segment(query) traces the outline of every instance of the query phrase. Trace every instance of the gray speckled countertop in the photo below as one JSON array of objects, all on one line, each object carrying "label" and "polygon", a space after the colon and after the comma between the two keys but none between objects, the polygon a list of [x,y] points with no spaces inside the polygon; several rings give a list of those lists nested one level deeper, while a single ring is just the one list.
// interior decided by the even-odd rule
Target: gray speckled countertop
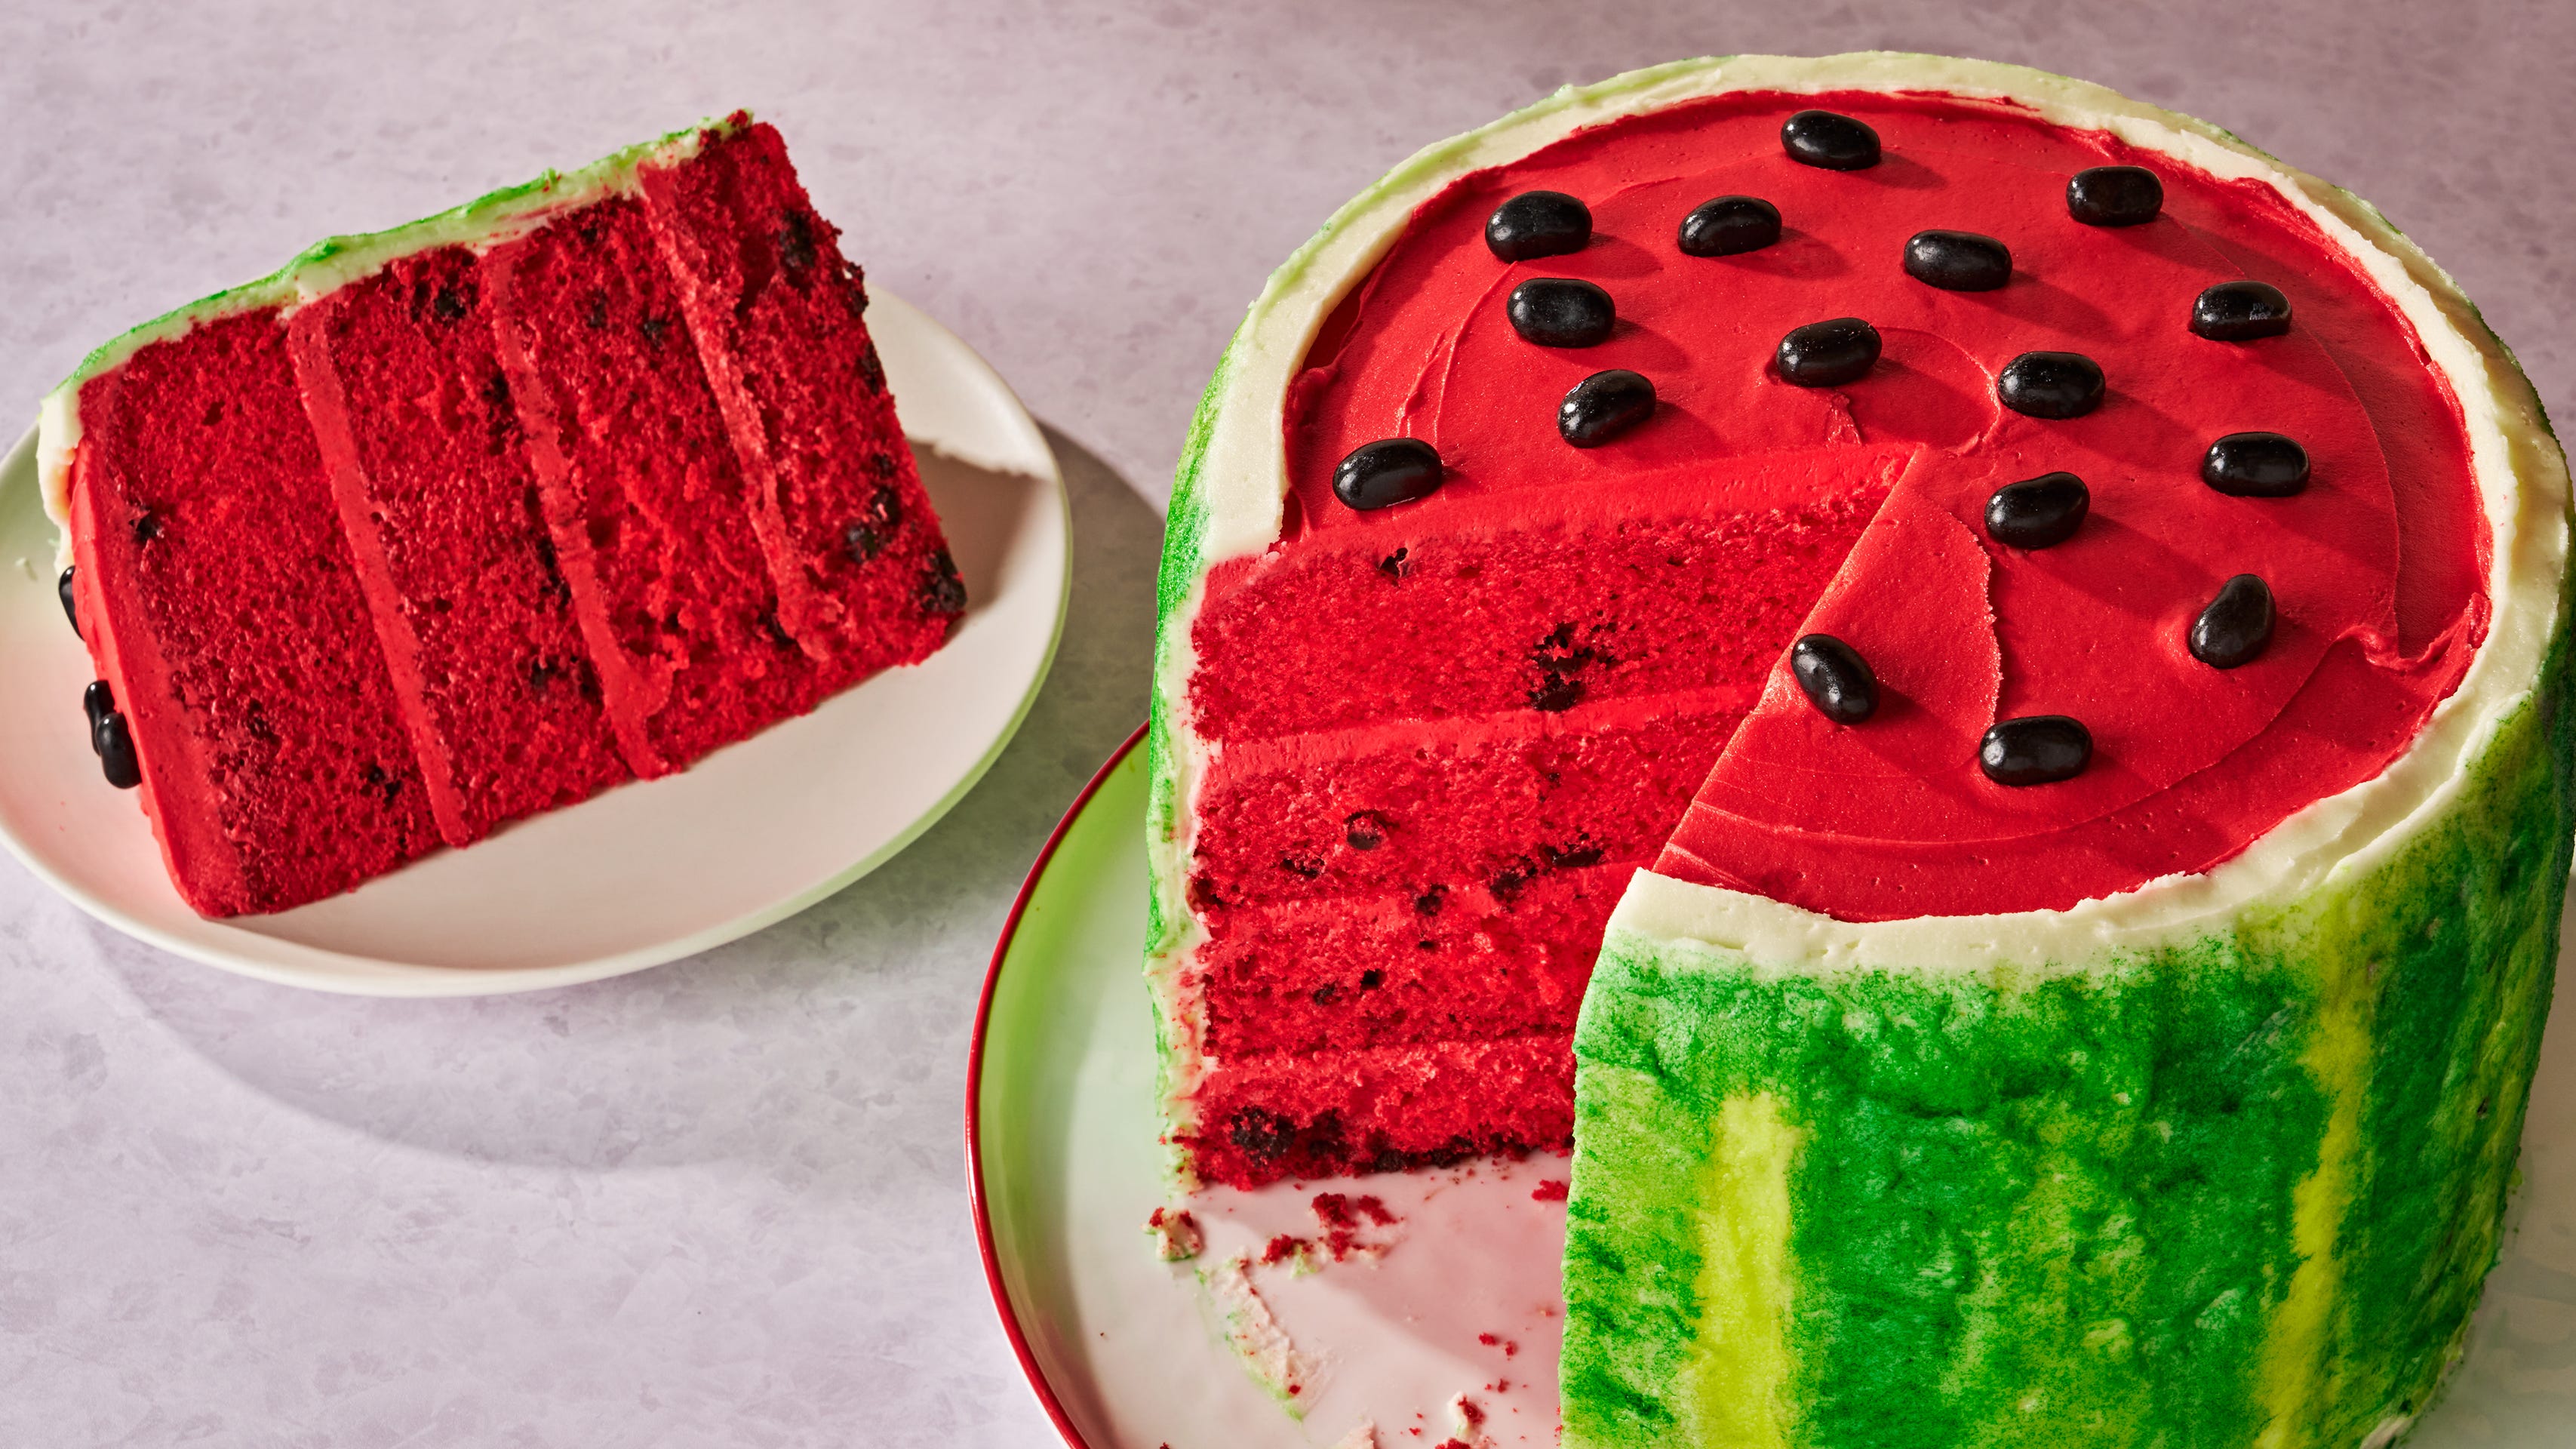
[{"label": "gray speckled countertop", "polygon": [[1264,275],[1336,205],[1412,149],[1574,81],[1691,53],[1895,48],[1960,52],[2072,72],[2211,119],[2372,199],[2460,278],[2563,416],[2576,416],[2575,4],[2356,0],[1998,3],[1265,4],[1222,18],[1195,4],[636,4],[618,15],[516,1],[380,6],[26,0],[0,10],[1,396],[26,411],[93,343],[183,300],[264,272],[321,234],[384,226],[741,104],[776,120],[854,257],[982,350],[1048,425],[1073,489],[1076,567],[1063,654],[1023,732],[978,790],[902,857],[818,908],[707,956],[591,987],[474,1002],[363,1002],[262,986],[163,955],[98,926],[0,859],[0,1445],[1041,1445],[1050,1433],[992,1318],[966,1218],[959,1129],[968,1027],[984,962],[1023,871],[1080,783],[1142,714],[1159,501],[1203,375]]}]

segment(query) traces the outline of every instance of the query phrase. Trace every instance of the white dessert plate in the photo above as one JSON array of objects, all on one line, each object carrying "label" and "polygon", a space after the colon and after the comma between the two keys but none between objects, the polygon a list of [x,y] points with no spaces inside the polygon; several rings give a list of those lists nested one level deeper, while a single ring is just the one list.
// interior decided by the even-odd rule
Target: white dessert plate
[{"label": "white dessert plate", "polygon": [[[1532,1196],[1565,1176],[1565,1158],[1195,1195],[1182,1201],[1204,1230],[1206,1249],[1191,1263],[1160,1262],[1143,1227],[1155,1209],[1173,1203],[1156,1137],[1154,1023],[1140,971],[1145,907],[1145,753],[1134,738],[1099,773],[1037,861],[996,951],[978,1015],[966,1106],[970,1191],[987,1275],[1004,1327],[1039,1400],[1073,1449],[1156,1449],[1156,1445],[1345,1446],[1368,1423],[1378,1449],[1434,1449],[1453,1436],[1473,1445],[1553,1447],[1562,1206]],[[2576,1441],[2576,1001],[2562,998],[2552,1018],[2526,1129],[2515,1223],[2445,1397],[2406,1442],[2409,1449],[2562,1449]],[[1318,1192],[1378,1196],[1393,1224],[1361,1212],[1355,1250],[1334,1259],[1313,1201]],[[1299,1391],[1274,1394],[1246,1363]],[[1460,1423],[1462,1396],[1482,1422]]]},{"label": "white dessert plate", "polygon": [[323,990],[384,996],[451,996],[531,990],[614,976],[708,949],[778,920],[836,891],[894,855],[944,814],[979,779],[1025,717],[1055,653],[1070,584],[1067,496],[1048,444],[1006,384],[960,338],[878,286],[868,318],[922,472],[969,593],[968,609],[945,647],[921,665],[891,670],[674,776],[621,786],[579,805],[518,822],[466,850],[443,850],[333,899],[272,915],[216,921],[197,917],[175,892],[136,798],[107,785],[86,740],[78,698],[93,669],[57,602],[54,534],[38,499],[31,432],[0,463],[0,838],[34,872],[96,918],[158,947],[249,976]]}]

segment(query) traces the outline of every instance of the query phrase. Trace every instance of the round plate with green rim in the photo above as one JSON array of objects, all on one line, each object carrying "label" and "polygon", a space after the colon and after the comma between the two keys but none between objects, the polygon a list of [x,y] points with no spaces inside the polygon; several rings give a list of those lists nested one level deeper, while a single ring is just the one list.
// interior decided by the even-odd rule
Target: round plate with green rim
[{"label": "round plate with green rim", "polygon": [[[1365,1423],[1380,1449],[1443,1443],[1553,1446],[1557,1258],[1562,1248],[1564,1158],[1176,1197],[1156,1137],[1154,1021],[1140,970],[1144,939],[1146,770],[1139,730],[1086,787],[1035,864],[997,947],[979,1008],[966,1102],[969,1186],[987,1278],[1007,1334],[1042,1405],[1075,1449],[1156,1449],[1157,1445],[1346,1446]],[[2560,1449],[2576,1440],[2576,1020],[2576,1000],[2562,999],[2554,1013],[2527,1121],[2515,1223],[2445,1398],[2406,1441],[2411,1449]],[[1145,1226],[1157,1208],[1187,1208],[1206,1241],[1194,1260],[1161,1262]],[[1358,1225],[1344,1254],[1330,1250],[1333,1218]],[[1374,1195],[1390,1223],[1351,1204]],[[1317,1195],[1341,1193],[1339,1208],[1319,1213]]]},{"label": "round plate with green rim", "polygon": [[108,787],[87,744],[77,701],[93,670],[56,597],[54,532],[38,500],[30,432],[0,465],[0,839],[35,873],[98,919],[161,948],[265,980],[355,994],[438,997],[528,990],[608,977],[708,949],[789,915],[843,887],[898,852],[959,800],[1003,749],[1033,701],[1059,639],[1070,576],[1067,501],[1051,448],[1006,384],[955,335],[882,288],[873,288],[869,322],[928,489],[969,592],[968,610],[945,646],[922,665],[888,670],[794,718],[660,780],[628,783],[578,805],[516,822],[468,849],[440,851],[337,897],[273,915],[207,920],[192,913],[169,882],[148,823],[133,797]]}]

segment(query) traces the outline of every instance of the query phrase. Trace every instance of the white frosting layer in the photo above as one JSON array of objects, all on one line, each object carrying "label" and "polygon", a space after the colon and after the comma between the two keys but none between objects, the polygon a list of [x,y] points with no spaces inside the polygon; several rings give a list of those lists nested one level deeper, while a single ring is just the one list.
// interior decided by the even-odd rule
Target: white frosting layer
[{"label": "white frosting layer", "polygon": [[71,460],[81,436],[79,393],[89,380],[117,369],[145,347],[183,335],[197,325],[274,306],[288,310],[369,277],[402,257],[458,244],[481,252],[529,234],[564,213],[613,195],[634,193],[643,166],[676,164],[696,155],[710,129],[721,134],[732,122],[690,129],[629,148],[570,173],[548,173],[534,181],[389,230],[329,238],[307,249],[270,276],[195,301],[131,330],[93,351],[39,406],[36,460],[43,506],[57,528],[57,569],[72,564],[68,497]]},{"label": "white frosting layer", "polygon": [[[1162,624],[1155,684],[1170,723],[1178,799],[1192,800],[1209,754],[1190,726],[1187,685],[1196,663],[1189,636],[1210,565],[1267,550],[1279,537],[1286,483],[1283,409],[1288,387],[1325,316],[1395,243],[1413,211],[1462,173],[1523,158],[1583,127],[1729,91],[1908,90],[2012,101],[2052,124],[2104,132],[2217,177],[2268,184],[2354,258],[2404,314],[2463,405],[2473,475],[2493,535],[2491,632],[2456,691],[2436,709],[2414,747],[2378,777],[2302,809],[2222,866],[2061,910],[1852,924],[1753,895],[1640,873],[1612,919],[1612,929],[1728,947],[1790,970],[1877,965],[1966,970],[2002,963],[2083,968],[2119,951],[2220,930],[2254,905],[2294,901],[2340,875],[2371,869],[2453,804],[2470,764],[2532,689],[2557,616],[2568,538],[2568,469],[2526,380],[2448,277],[2363,200],[2269,157],[2218,128],[2081,82],[2021,67],[1943,57],[1866,53],[1809,59],[1753,56],[1679,62],[1564,91],[1492,125],[1424,149],[1343,209],[1275,274],[1228,349],[1196,479],[1206,518],[1192,587]],[[1160,942],[1156,974],[1176,1052],[1170,1088],[1185,1093],[1194,1028],[1174,970],[1198,939],[1192,922]],[[1191,810],[1172,839],[1149,839],[1166,917],[1183,921]]]}]

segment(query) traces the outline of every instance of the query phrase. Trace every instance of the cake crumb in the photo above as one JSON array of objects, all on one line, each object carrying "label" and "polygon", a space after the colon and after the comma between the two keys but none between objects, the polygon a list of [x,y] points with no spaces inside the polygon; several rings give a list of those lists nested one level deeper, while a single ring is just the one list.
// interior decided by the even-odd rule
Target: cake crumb
[{"label": "cake crumb", "polygon": [[1164,1261],[1183,1261],[1197,1257],[1204,1247],[1203,1235],[1193,1215],[1186,1210],[1156,1207],[1149,1218],[1144,1230],[1155,1238],[1157,1255]]},{"label": "cake crumb", "polygon": [[1334,1261],[1346,1260],[1354,1251],[1373,1257],[1385,1252],[1386,1243],[1363,1243],[1361,1236],[1364,1225],[1391,1226],[1400,1220],[1376,1195],[1351,1196],[1327,1191],[1313,1196],[1310,1206],[1324,1233],[1324,1243]]},{"label": "cake crumb", "polygon": [[1265,1265],[1275,1265],[1286,1262],[1302,1268],[1311,1266],[1311,1258],[1314,1245],[1311,1240],[1288,1234],[1280,1234],[1271,1238],[1265,1246],[1258,1261]]},{"label": "cake crumb", "polygon": [[1569,1194],[1569,1181],[1543,1178],[1531,1194],[1532,1200],[1543,1202],[1558,1202],[1567,1201]]},{"label": "cake crumb", "polygon": [[1379,1449],[1375,1426],[1372,1420],[1363,1419],[1355,1428],[1334,1445],[1332,1449]]}]

